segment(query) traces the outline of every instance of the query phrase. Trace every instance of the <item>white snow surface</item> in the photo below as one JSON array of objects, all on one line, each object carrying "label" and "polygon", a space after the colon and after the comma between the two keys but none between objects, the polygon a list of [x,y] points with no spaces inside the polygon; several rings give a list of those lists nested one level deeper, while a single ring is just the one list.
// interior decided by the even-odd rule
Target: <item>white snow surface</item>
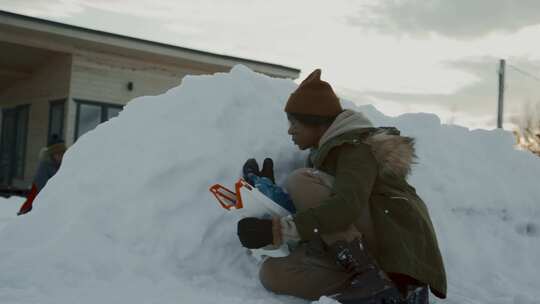
[{"label": "white snow surface", "polygon": [[[129,103],[120,115],[83,136],[66,153],[62,167],[40,194],[31,213],[20,217],[10,217],[0,228],[0,303],[213,303],[307,303],[302,300],[286,296],[277,296],[265,290],[258,281],[258,266],[240,245],[236,235],[236,218],[220,208],[207,189],[213,182],[232,186],[239,176],[241,165],[248,158],[274,157],[278,183],[293,169],[302,165],[305,154],[297,151],[287,135],[288,124],[282,109],[288,96],[296,86],[291,80],[273,79],[238,65],[229,72],[205,76],[187,76],[181,85],[159,96],[140,97]],[[410,180],[429,208],[443,254],[448,276],[448,300],[436,303],[540,303],[540,201],[540,159],[532,154],[514,149],[514,139],[509,132],[476,130],[441,124],[438,116],[423,113],[402,115],[395,118],[386,117],[371,106],[357,107],[346,101],[344,106],[362,111],[378,126],[397,126],[403,134],[416,137],[418,160]],[[332,303],[331,299],[323,298],[319,303]]]},{"label": "white snow surface", "polygon": [[17,217],[16,215],[25,200],[23,197],[13,196],[8,198],[0,197],[0,231],[6,225]]}]

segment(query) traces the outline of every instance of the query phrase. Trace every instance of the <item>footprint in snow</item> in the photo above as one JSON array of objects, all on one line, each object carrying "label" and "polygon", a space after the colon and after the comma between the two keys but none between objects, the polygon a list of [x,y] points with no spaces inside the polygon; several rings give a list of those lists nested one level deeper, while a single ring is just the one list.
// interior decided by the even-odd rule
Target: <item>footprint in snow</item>
[{"label": "footprint in snow", "polygon": [[516,227],[517,232],[522,235],[532,237],[540,237],[540,229],[537,224],[533,223],[523,223],[525,224],[521,224]]}]

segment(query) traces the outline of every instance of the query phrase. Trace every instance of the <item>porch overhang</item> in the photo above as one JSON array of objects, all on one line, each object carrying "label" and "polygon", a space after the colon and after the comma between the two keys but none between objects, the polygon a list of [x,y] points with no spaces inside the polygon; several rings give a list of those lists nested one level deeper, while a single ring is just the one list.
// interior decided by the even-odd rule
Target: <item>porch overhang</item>
[{"label": "porch overhang", "polygon": [[227,70],[237,64],[243,64],[258,72],[277,77],[295,79],[299,76],[300,70],[298,69],[271,63],[209,52],[181,47],[173,45],[84,28],[37,18],[25,16],[4,11],[0,11],[0,41],[21,41],[21,37],[24,37],[24,44],[31,46],[64,53],[78,54],[84,50],[99,52],[169,64],[186,66],[205,71]]}]

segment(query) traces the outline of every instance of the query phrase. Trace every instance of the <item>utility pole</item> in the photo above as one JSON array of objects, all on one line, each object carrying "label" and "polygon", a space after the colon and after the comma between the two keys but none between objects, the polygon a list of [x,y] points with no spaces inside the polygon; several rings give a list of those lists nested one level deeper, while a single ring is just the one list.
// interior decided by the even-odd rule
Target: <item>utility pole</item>
[{"label": "utility pole", "polygon": [[505,60],[501,58],[498,73],[498,81],[499,85],[498,96],[498,107],[497,124],[497,128],[502,129],[503,127],[503,114],[504,98],[505,76]]}]

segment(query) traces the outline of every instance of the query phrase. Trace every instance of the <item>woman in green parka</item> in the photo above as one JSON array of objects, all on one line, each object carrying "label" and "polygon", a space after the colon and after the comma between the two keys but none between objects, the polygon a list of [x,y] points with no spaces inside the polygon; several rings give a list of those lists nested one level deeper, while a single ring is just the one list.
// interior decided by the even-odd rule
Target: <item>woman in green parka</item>
[{"label": "woman in green parka", "polygon": [[299,242],[288,257],[267,258],[261,266],[260,277],[263,286],[273,292],[314,300],[324,295],[335,298],[342,303],[428,303],[427,287],[439,298],[446,298],[446,275],[436,236],[426,206],[406,179],[414,159],[413,139],[401,136],[392,128],[374,128],[369,120],[358,112],[342,109],[339,100],[328,83],[320,80],[320,70],[314,70],[290,96],[285,108],[290,124],[289,133],[300,150],[311,149],[306,166],[290,174],[284,185],[296,208],[297,213],[283,218],[270,220],[251,218],[242,219],[238,224],[238,234],[243,246],[250,248],[259,248],[266,245]]}]

